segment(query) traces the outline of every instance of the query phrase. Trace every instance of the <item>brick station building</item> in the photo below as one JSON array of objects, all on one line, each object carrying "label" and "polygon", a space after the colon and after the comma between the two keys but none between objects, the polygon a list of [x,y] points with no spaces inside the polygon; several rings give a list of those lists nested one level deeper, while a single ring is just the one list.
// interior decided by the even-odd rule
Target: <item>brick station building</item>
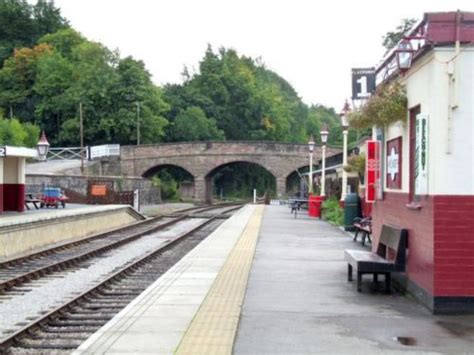
[{"label": "brick station building", "polygon": [[442,13],[426,13],[422,21],[416,25],[407,38],[413,46],[412,66],[403,74],[397,67],[397,50],[388,53],[376,70],[377,85],[395,80],[405,85],[408,101],[407,122],[373,129],[373,139],[380,141],[380,175],[378,196],[373,206],[373,232],[376,240],[383,224],[392,224],[408,229],[407,274],[399,280],[413,294],[435,313],[474,313],[474,65],[474,12],[446,12]]}]

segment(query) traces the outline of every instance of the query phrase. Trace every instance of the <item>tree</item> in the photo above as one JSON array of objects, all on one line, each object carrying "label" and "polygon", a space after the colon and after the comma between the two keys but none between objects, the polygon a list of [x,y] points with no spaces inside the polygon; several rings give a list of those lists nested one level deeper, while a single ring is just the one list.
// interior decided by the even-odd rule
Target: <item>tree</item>
[{"label": "tree", "polygon": [[15,48],[30,47],[36,44],[38,39],[47,33],[54,32],[62,28],[66,28],[68,25],[67,21],[60,16],[60,10],[54,7],[54,1],[39,0],[36,5],[30,5],[26,0],[0,0],[0,68],[3,66],[4,60],[12,54]]},{"label": "tree", "polygon": [[0,144],[3,145],[22,146],[33,147],[37,144],[39,136],[40,131],[38,127],[30,123],[22,124],[15,118],[11,119],[5,119],[0,111]]},{"label": "tree", "polygon": [[385,34],[382,38],[383,40],[382,44],[386,49],[388,51],[395,47],[397,44],[407,33],[413,26],[418,20],[411,18],[406,18],[401,20],[401,24],[396,27],[395,31],[390,31]]},{"label": "tree", "polygon": [[224,132],[218,129],[215,120],[207,118],[203,110],[198,107],[190,107],[179,114],[176,119],[174,124],[175,138],[182,141],[191,141],[214,140],[220,140],[224,139]]}]

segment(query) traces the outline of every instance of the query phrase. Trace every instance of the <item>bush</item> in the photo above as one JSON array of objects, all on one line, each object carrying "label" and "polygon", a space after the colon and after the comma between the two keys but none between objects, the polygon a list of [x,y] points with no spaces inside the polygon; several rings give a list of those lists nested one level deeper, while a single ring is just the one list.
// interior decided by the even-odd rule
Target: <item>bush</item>
[{"label": "bush", "polygon": [[167,201],[178,201],[179,199],[178,184],[170,175],[166,174],[162,174],[162,177],[154,176],[152,179],[152,186],[159,188],[161,192],[161,196],[162,200]]},{"label": "bush", "polygon": [[339,200],[335,197],[331,197],[323,202],[322,207],[322,217],[329,222],[336,225],[343,225],[343,210],[340,206],[339,204]]},{"label": "bush", "polygon": [[3,145],[21,146],[34,147],[37,143],[39,139],[39,135],[40,131],[38,127],[30,123],[21,124],[17,119],[5,119],[0,114],[0,144]]}]

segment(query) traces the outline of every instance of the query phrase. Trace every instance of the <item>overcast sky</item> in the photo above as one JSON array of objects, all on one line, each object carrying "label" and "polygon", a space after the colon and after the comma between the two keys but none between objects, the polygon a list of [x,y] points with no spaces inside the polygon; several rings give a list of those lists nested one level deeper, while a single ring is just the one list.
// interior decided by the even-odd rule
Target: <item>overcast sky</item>
[{"label": "overcast sky", "polygon": [[411,17],[420,19],[425,11],[474,11],[474,0],[444,0],[350,1],[330,0],[326,1],[306,0],[127,0],[55,0],[56,4],[75,29],[79,31],[89,39],[101,42],[111,49],[118,49],[123,57],[129,55],[144,61],[156,84],[179,83],[184,65],[191,69],[196,68],[209,42],[215,49],[222,46],[235,49],[241,54],[253,57],[261,57],[268,68],[275,71],[292,85],[307,104],[318,103],[335,107],[339,112],[346,97],[351,97],[350,76],[352,67],[366,67],[376,65],[384,53],[380,38],[388,31],[394,30],[403,18]]}]

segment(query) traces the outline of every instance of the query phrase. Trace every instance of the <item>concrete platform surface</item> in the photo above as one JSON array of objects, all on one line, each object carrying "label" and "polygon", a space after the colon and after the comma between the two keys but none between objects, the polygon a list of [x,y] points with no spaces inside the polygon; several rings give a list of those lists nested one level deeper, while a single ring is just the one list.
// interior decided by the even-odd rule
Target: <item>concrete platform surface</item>
[{"label": "concrete platform surface", "polygon": [[[173,354],[178,347],[194,317],[199,310],[234,246],[241,236],[250,218],[257,207],[249,205],[243,208],[222,224],[207,238],[154,283],[103,327],[82,344],[75,354],[115,354],[119,353],[140,354]],[[229,345],[231,350],[234,337]]]},{"label": "concrete platform surface", "polygon": [[365,279],[362,293],[357,293],[355,284],[347,282],[347,265],[344,259],[344,249],[363,248],[339,228],[301,214],[295,219],[286,206],[266,206],[263,212],[262,207],[247,206],[223,224],[207,239],[192,251],[79,348],[77,354],[254,354],[474,354],[474,316],[434,316],[426,309],[408,297],[395,293],[388,295],[371,289],[383,289],[383,283],[373,287],[370,278]]},{"label": "concrete platform surface", "polygon": [[[360,249],[360,243],[354,243],[348,235],[339,229],[324,222],[300,214],[296,220],[286,207],[270,206],[265,210],[236,340],[234,346],[234,354],[396,354],[401,353],[424,354],[474,354],[474,316],[434,316],[426,309],[409,298],[395,293],[390,295],[371,291],[371,277],[366,275],[362,294],[356,291],[355,282],[347,282],[347,264],[344,260],[344,249]],[[383,291],[383,283],[378,286]]]}]

